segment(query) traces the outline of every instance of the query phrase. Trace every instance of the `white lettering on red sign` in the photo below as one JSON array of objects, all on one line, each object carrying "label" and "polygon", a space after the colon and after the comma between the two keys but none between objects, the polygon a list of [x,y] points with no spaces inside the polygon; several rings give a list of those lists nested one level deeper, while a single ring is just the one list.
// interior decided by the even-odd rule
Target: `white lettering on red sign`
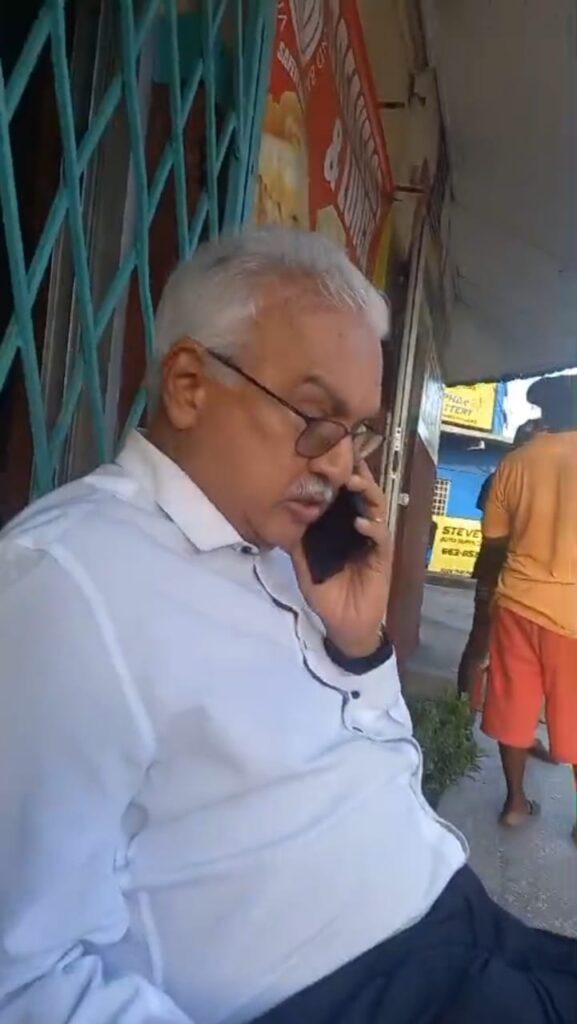
[{"label": "white lettering on red sign", "polygon": [[341,15],[340,0],[330,0],[328,7],[328,46],[347,131],[357,158],[357,170],[365,189],[374,219],[378,220],[381,212],[383,185],[382,169],[369,115],[349,37],[346,21]]}]

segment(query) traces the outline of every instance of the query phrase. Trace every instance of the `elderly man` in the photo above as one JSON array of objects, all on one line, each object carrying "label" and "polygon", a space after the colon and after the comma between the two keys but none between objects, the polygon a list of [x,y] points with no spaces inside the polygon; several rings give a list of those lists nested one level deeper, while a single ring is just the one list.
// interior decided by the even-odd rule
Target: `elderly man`
[{"label": "elderly man", "polygon": [[[577,1008],[577,953],[571,941],[530,931],[493,905],[467,867],[465,842],[432,812],[421,795],[421,763],[384,627],[390,560],[382,497],[364,462],[378,443],[382,337],[387,329],[387,305],[340,252],[320,237],[270,228],[206,246],[169,281],[156,318],[157,353],[149,434],[132,434],[117,461],[33,506],[5,534],[1,545],[0,872],[0,1024],[240,1024],[266,1014],[267,1021],[345,1024],[503,1021],[515,1014],[528,1022],[568,1022]],[[355,529],[373,542],[364,555],[321,584],[312,583],[302,539],[344,486],[363,498]]]}]

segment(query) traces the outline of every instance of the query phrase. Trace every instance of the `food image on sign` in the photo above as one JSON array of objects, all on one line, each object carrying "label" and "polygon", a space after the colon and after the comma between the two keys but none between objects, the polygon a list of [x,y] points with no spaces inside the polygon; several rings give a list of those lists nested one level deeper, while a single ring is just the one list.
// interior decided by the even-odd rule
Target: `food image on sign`
[{"label": "food image on sign", "polygon": [[471,575],[480,549],[482,537],[481,523],[477,520],[443,516],[432,517],[437,525],[431,558],[428,566],[429,571],[467,576]]},{"label": "food image on sign", "polygon": [[263,126],[257,187],[256,218],[258,224],[275,223],[296,226],[305,229],[309,228],[307,155],[304,116],[297,94],[287,91],[282,94],[278,102],[269,95]]},{"label": "food image on sign", "polygon": [[376,105],[356,0],[269,0],[276,4],[277,22],[267,107],[264,122],[258,176],[256,215],[257,223],[280,223],[315,229],[344,248],[361,270],[371,276],[381,250],[386,218],[391,206],[393,186],[379,112]]}]

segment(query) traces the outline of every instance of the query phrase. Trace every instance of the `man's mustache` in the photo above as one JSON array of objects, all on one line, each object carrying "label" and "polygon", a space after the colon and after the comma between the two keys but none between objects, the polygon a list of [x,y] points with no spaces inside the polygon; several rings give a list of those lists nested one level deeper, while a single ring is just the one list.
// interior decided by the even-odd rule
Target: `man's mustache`
[{"label": "man's mustache", "polygon": [[336,499],[337,491],[333,485],[327,480],[317,476],[311,476],[300,479],[294,486],[289,493],[287,500],[292,500],[330,505]]}]

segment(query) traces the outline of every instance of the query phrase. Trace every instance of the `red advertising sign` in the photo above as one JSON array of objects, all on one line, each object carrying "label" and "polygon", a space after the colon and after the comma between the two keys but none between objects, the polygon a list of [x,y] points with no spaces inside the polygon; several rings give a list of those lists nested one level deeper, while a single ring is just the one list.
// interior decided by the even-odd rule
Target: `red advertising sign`
[{"label": "red advertising sign", "polygon": [[345,247],[356,264],[370,276],[374,268],[392,193],[391,175],[355,0],[278,0],[277,29],[260,158],[256,216],[259,223],[285,223],[320,231]]}]

